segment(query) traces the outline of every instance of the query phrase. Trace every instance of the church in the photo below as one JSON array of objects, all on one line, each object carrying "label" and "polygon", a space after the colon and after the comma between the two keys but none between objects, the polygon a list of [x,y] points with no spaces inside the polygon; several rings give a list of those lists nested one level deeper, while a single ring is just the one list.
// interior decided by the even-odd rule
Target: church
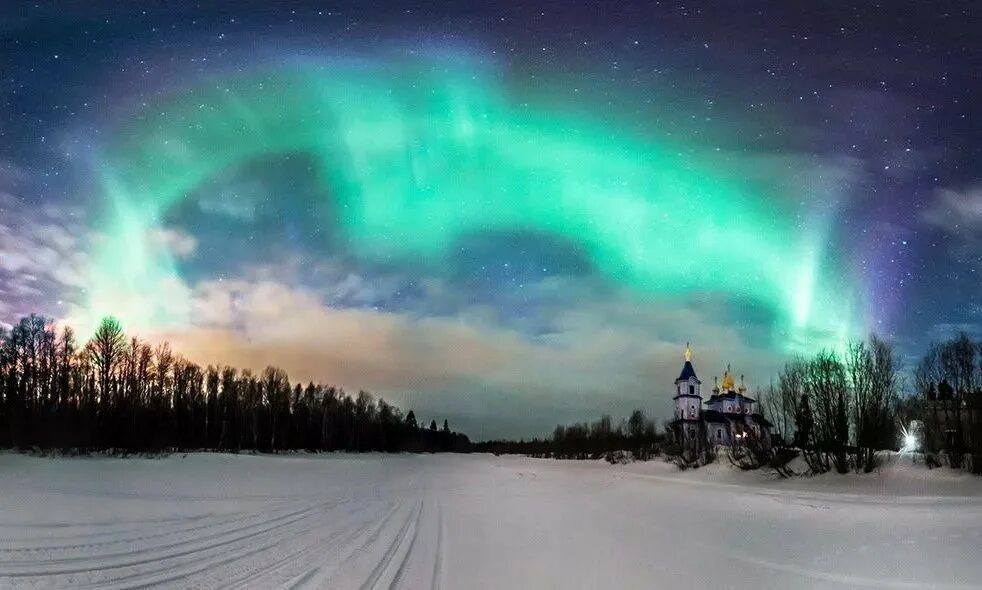
[{"label": "church", "polygon": [[701,393],[701,382],[697,376],[692,361],[692,354],[687,344],[685,354],[685,361],[679,377],[675,380],[674,401],[675,416],[669,426],[680,445],[704,436],[711,445],[731,446],[750,434],[769,444],[771,424],[760,414],[759,401],[747,396],[742,376],[740,386],[736,387],[733,376],[728,366],[723,379],[722,388],[717,384],[715,377],[711,396],[704,402]]}]

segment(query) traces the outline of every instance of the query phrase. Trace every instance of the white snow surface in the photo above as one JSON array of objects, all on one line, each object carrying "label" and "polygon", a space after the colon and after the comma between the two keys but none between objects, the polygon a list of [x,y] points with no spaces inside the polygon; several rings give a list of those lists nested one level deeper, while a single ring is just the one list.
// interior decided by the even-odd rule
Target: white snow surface
[{"label": "white snow surface", "polygon": [[308,455],[274,456],[195,454],[152,459],[46,458],[0,453],[0,588],[381,588],[460,589],[561,588],[982,588],[982,479],[944,469],[930,471],[906,457],[893,456],[879,473],[780,480],[762,473],[741,473],[722,463],[683,473],[660,461],[624,465],[481,455]]}]

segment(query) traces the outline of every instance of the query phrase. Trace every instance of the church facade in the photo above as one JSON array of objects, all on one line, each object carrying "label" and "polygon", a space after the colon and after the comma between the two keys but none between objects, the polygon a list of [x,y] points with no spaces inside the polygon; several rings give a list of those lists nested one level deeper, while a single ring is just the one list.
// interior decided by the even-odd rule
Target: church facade
[{"label": "church facade", "polygon": [[674,383],[673,401],[674,405],[674,419],[668,424],[678,443],[683,444],[701,439],[709,444],[719,446],[732,446],[750,435],[769,444],[771,424],[761,414],[758,401],[748,396],[741,375],[741,382],[738,388],[728,366],[721,387],[715,382],[710,396],[706,401],[702,396],[701,387],[702,383],[697,376],[692,361],[692,354],[687,345],[685,353],[685,360],[681,373]]}]

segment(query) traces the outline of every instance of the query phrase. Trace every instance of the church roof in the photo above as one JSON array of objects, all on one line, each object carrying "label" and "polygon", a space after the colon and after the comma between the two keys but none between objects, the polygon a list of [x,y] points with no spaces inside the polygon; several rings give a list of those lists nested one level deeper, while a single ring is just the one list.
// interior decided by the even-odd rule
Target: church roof
[{"label": "church roof", "polygon": [[676,382],[687,381],[691,378],[695,378],[696,382],[701,383],[697,377],[692,364],[691,361],[686,360],[682,370]]},{"label": "church roof", "polygon": [[746,402],[755,402],[758,401],[745,395],[738,393],[734,391],[730,391],[725,393],[717,394],[712,395],[709,402],[716,400],[721,400],[728,399],[733,400],[738,398],[742,398]]}]

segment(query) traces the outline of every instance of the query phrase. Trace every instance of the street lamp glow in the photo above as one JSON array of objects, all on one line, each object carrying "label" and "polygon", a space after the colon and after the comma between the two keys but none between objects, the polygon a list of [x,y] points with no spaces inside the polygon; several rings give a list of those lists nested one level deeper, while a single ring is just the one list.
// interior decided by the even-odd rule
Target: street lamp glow
[{"label": "street lamp glow", "polygon": [[916,421],[910,424],[909,428],[901,425],[901,435],[903,443],[901,450],[901,452],[913,453],[919,446],[918,427],[919,423]]}]

